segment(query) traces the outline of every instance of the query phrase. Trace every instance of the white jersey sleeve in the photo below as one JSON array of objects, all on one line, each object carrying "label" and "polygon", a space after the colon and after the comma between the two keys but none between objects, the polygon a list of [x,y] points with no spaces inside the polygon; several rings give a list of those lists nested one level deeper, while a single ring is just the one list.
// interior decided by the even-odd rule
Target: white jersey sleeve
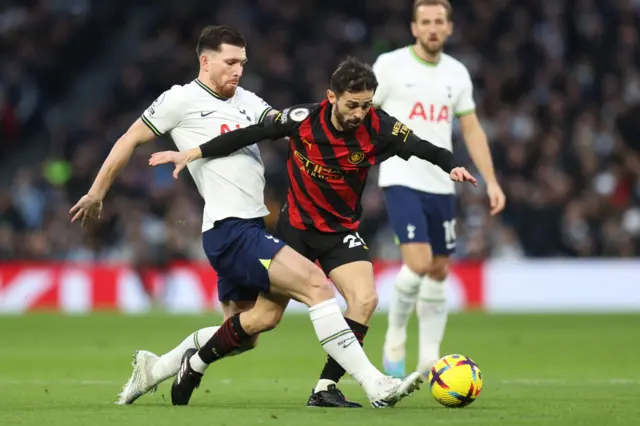
[{"label": "white jersey sleeve", "polygon": [[142,121],[158,136],[160,136],[176,127],[184,116],[185,112],[184,104],[185,99],[183,87],[176,85],[161,94],[143,113],[141,117]]},{"label": "white jersey sleeve", "polygon": [[464,69],[465,73],[465,77],[462,89],[458,96],[454,105],[454,114],[459,117],[469,114],[475,111],[475,103],[473,99],[473,84],[470,76],[465,67]]},{"label": "white jersey sleeve", "polygon": [[250,107],[252,115],[254,115],[255,123],[261,122],[273,108],[265,101],[260,97],[254,93],[247,90],[243,90],[243,103],[246,103]]},{"label": "white jersey sleeve", "polygon": [[384,54],[379,56],[373,65],[373,70],[376,76],[378,82],[378,86],[374,95],[373,104],[377,107],[383,106],[384,102],[391,90],[391,82],[394,80],[389,76],[390,68],[387,63],[388,61],[386,55]]}]

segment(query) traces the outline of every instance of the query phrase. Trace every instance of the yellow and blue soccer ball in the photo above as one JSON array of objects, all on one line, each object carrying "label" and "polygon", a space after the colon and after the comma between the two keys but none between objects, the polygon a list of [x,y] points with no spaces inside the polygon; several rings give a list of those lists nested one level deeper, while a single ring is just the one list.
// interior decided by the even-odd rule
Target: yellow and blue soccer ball
[{"label": "yellow and blue soccer ball", "polygon": [[441,404],[447,407],[463,407],[468,405],[475,401],[482,389],[483,381],[482,374],[476,363],[470,358],[466,356],[457,354],[442,357],[431,369],[428,376],[428,381],[433,397]]}]

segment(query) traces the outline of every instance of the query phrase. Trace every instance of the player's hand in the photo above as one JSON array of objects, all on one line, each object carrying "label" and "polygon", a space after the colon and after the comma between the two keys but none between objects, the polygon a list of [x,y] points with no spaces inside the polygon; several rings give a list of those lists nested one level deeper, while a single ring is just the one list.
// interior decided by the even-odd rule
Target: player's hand
[{"label": "player's hand", "polygon": [[455,182],[469,182],[475,186],[477,186],[477,180],[463,167],[457,167],[451,170],[450,176],[451,180]]},{"label": "player's hand", "polygon": [[69,213],[73,216],[71,220],[72,223],[81,218],[81,226],[84,227],[91,219],[100,219],[100,217],[103,205],[102,199],[92,194],[86,194],[72,207]]},{"label": "player's hand", "polygon": [[493,216],[498,214],[504,209],[506,201],[506,197],[500,186],[497,182],[493,182],[487,185],[487,192],[490,202],[490,214]]},{"label": "player's hand", "polygon": [[177,179],[180,172],[185,168],[189,161],[189,159],[186,153],[173,151],[165,151],[152,154],[149,160],[149,166],[155,166],[163,164],[171,163],[175,163],[175,168],[173,174],[173,178]]}]

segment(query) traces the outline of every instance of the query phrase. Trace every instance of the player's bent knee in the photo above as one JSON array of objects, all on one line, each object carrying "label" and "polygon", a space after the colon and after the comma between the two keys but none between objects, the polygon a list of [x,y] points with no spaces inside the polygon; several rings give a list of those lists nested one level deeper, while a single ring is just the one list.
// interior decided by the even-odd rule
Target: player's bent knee
[{"label": "player's bent knee", "polygon": [[429,277],[436,281],[443,281],[447,278],[449,271],[449,264],[448,260],[444,260],[441,258],[436,258],[433,263],[430,271],[429,272]]},{"label": "player's bent knee", "polygon": [[375,291],[363,291],[358,293],[354,293],[346,298],[347,304],[350,311],[356,311],[362,315],[367,317],[371,317],[378,305],[379,300],[377,292]]},{"label": "player's bent knee", "polygon": [[433,280],[438,281],[443,281],[447,278],[449,269],[447,266],[440,266],[442,267],[433,268],[429,275]]},{"label": "player's bent knee", "polygon": [[282,318],[284,311],[280,310],[272,310],[264,313],[261,317],[262,327],[264,333],[273,329],[278,325]]},{"label": "player's bent knee", "polygon": [[433,267],[434,262],[432,250],[430,245],[421,243],[414,243],[410,244],[401,245],[401,248],[403,263],[412,271],[417,275],[424,276],[430,273]]},{"label": "player's bent knee", "polygon": [[411,260],[405,260],[405,264],[411,271],[420,276],[424,276],[432,272],[432,265],[430,259],[413,259]]},{"label": "player's bent knee", "polygon": [[322,271],[318,267],[317,270],[310,273],[308,284],[308,292],[307,296],[308,300],[308,306],[312,306],[335,297],[335,294],[326,277]]}]

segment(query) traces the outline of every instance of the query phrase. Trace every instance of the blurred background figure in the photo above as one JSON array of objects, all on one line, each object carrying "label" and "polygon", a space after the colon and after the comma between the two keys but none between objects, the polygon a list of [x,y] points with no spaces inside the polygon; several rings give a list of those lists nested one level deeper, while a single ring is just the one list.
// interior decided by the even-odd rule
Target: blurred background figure
[{"label": "blurred background figure", "polygon": [[[178,82],[189,82],[196,74],[193,45],[201,28],[210,23],[226,23],[236,26],[246,37],[251,58],[241,84],[278,108],[323,97],[330,71],[349,53],[372,63],[380,53],[412,43],[410,30],[411,2],[376,0],[305,2],[289,0],[236,0],[226,5],[198,0],[159,3],[154,1],[22,0],[1,2],[0,21],[0,260],[59,260],[117,262],[152,265],[177,260],[203,260],[199,239],[202,207],[189,177],[174,182],[170,168],[147,168],[146,163],[149,153],[174,146],[166,139],[138,151],[107,197],[102,221],[88,232],[69,224],[68,209],[87,189],[114,141],[157,95]],[[484,189],[460,186],[457,259],[544,257],[632,257],[640,254],[640,140],[639,3],[634,1],[560,0],[552,2],[489,0],[454,2],[454,33],[445,50],[468,66],[475,86],[476,110],[489,139],[496,168],[508,200],[504,214],[490,218]],[[377,258],[398,259],[399,255],[386,216],[376,174],[372,173],[364,200],[365,220],[361,231]],[[268,224],[275,223],[286,189],[284,141],[261,145],[267,176],[267,202],[272,214]],[[471,165],[456,127],[455,151],[466,166]]]},{"label": "blurred background figure", "polygon": [[[349,54],[372,64],[379,55],[414,43],[410,28],[413,0],[0,0],[0,424],[100,424],[126,417],[130,425],[199,422],[204,409],[214,413],[218,424],[247,424],[269,416],[281,426],[304,422],[302,410],[322,356],[309,332],[307,317],[293,314],[281,322],[284,330],[263,338],[252,362],[230,363],[208,383],[195,410],[171,412],[162,408],[166,387],[141,411],[109,411],[107,405],[127,376],[130,351],[141,347],[156,350],[219,317],[217,279],[202,250],[202,202],[188,173],[174,181],[171,167],[148,167],[150,153],[176,148],[167,136],[138,148],[107,194],[101,220],[86,228],[70,223],[69,209],[86,193],[113,144],[162,92],[197,78],[196,39],[206,25],[229,24],[246,37],[248,60],[240,84],[277,108],[324,99],[332,70]],[[639,351],[640,310],[640,0],[452,0],[454,30],[444,50],[469,68],[478,118],[487,135],[497,175],[508,200],[504,212],[490,216],[486,184],[457,186],[456,247],[446,289],[448,323],[441,353],[469,355],[481,368],[487,389],[470,410],[437,410],[427,388],[392,415],[405,424],[474,420],[469,424],[496,424],[496,412],[504,424],[533,424],[637,424],[640,417],[640,374],[633,354]],[[371,250],[380,311],[388,310],[402,262],[374,167],[362,196],[364,213],[360,233]],[[260,144],[266,175],[267,226],[274,227],[287,193],[286,140]],[[365,347],[373,362],[381,364],[386,315],[374,315]],[[453,121],[453,149],[458,162],[479,178],[463,141],[459,121]],[[417,338],[407,346],[407,366],[418,365]],[[361,423],[381,423],[371,410],[363,410]],[[306,306],[291,301],[287,312],[307,313]],[[344,393],[357,395],[357,385],[343,381]],[[407,336],[414,336],[419,326],[412,319]]]}]

